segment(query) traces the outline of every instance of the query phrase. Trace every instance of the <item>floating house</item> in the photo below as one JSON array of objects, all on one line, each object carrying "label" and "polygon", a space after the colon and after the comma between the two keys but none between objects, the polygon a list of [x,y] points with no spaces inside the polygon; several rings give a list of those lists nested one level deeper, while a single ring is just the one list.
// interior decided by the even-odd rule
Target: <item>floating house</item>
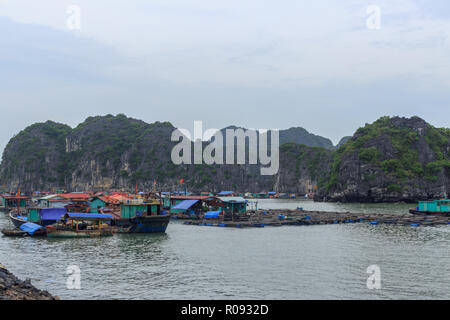
[{"label": "floating house", "polygon": [[190,200],[184,200],[179,203],[171,208],[171,213],[178,213],[193,214],[197,214],[201,212],[203,207],[202,202],[203,204],[202,200],[197,199],[194,199]]},{"label": "floating house", "polygon": [[435,214],[450,215],[450,200],[446,199],[440,199],[442,200],[426,201],[420,201],[418,205],[415,209],[412,209],[408,212],[415,214]]},{"label": "floating house", "polygon": [[90,213],[98,213],[99,211],[99,209],[101,209],[105,208],[108,203],[110,203],[110,200],[105,196],[94,196],[94,197],[90,199]]},{"label": "floating house", "polygon": [[20,207],[25,207],[28,199],[30,199],[26,196],[17,195],[13,195],[8,193],[4,193],[0,195],[1,202],[1,206],[7,209],[10,209]]},{"label": "floating house", "polygon": [[106,194],[102,194],[104,195],[94,196],[94,197],[90,199],[90,212],[93,213],[99,213],[99,209],[115,209],[120,207],[120,203],[129,200],[133,199],[133,197],[129,195],[125,194],[111,194],[113,195]]},{"label": "floating house", "polygon": [[247,201],[242,197],[218,197],[218,199],[222,202],[223,208],[223,210],[227,212],[240,213],[245,213],[247,208]]},{"label": "floating house", "polygon": [[170,205],[167,206],[165,201],[163,207],[170,207],[171,213],[189,213],[198,212],[202,210],[204,203],[208,206],[221,206],[221,204],[217,197],[203,196],[172,196],[169,198],[165,198],[165,200],[168,199]]},{"label": "floating house", "polygon": [[38,206],[42,207],[53,208],[62,208],[70,203],[71,202],[67,199],[59,195],[55,194],[54,195],[50,195],[42,197],[38,199]]},{"label": "floating house", "polygon": [[262,192],[258,193],[256,193],[255,196],[255,198],[269,198],[269,197],[268,193]]}]

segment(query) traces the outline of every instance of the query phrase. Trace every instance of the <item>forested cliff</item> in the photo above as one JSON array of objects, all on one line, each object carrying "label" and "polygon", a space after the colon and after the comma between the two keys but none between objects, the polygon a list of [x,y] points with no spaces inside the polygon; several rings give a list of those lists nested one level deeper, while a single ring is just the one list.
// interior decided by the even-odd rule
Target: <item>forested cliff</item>
[{"label": "forested cliff", "polygon": [[29,126],[13,137],[4,149],[0,171],[0,183],[5,185],[12,191],[19,187],[24,191],[46,190],[61,188],[72,191],[99,189],[134,190],[136,184],[140,190],[152,188],[155,180],[158,190],[175,190],[180,188],[178,181],[184,179],[183,187],[191,191],[218,191],[229,189],[241,192],[269,191],[307,193],[311,188],[316,189],[316,200],[343,201],[415,201],[419,199],[436,198],[450,192],[450,129],[434,127],[419,118],[384,117],[357,130],[352,137],[347,137],[335,148],[329,139],[311,134],[302,128],[293,128],[280,131],[280,167],[278,173],[272,176],[260,176],[260,165],[174,165],[171,160],[171,150],[178,143],[171,141],[171,135],[175,128],[168,122],[149,123],[119,115],[90,117],[74,128],[50,121]]}]

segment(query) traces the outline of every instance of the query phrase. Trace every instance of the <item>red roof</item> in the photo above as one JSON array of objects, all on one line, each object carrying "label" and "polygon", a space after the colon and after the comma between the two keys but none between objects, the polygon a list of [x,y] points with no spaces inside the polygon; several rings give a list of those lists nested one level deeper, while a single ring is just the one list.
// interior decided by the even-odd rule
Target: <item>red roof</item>
[{"label": "red roof", "polygon": [[58,194],[58,196],[59,196],[66,199],[81,199],[86,200],[92,197],[90,194],[84,193],[69,193],[65,194]]},{"label": "red roof", "polygon": [[134,198],[130,196],[125,194],[114,194],[112,195],[106,195],[98,196],[98,198],[106,203],[119,204],[121,200],[122,201],[128,200]]},{"label": "red roof", "polygon": [[203,200],[208,198],[212,198],[209,196],[176,196],[177,195],[169,197],[172,199],[182,199],[189,200],[187,199],[198,200]]},{"label": "red roof", "polygon": [[114,199],[107,195],[102,195],[104,196],[98,196],[99,199],[106,203],[110,203],[117,204],[120,202],[118,200]]},{"label": "red roof", "polygon": [[3,198],[8,199],[28,199],[28,197],[26,196],[20,196],[12,195],[10,196],[2,195]]},{"label": "red roof", "polygon": [[133,199],[133,197],[129,195],[123,194],[112,194],[114,195],[109,195],[110,198],[120,201]]}]

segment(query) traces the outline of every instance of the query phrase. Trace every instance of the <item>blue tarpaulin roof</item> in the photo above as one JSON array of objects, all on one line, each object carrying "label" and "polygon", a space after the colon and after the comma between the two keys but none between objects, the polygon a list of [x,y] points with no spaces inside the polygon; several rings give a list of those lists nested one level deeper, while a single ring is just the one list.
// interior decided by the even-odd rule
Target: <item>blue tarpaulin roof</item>
[{"label": "blue tarpaulin roof", "polygon": [[233,191],[223,191],[218,194],[220,196],[226,195],[230,195],[233,194]]},{"label": "blue tarpaulin roof", "polygon": [[69,217],[69,218],[86,219],[112,219],[113,217],[112,215],[108,214],[104,214],[86,213],[68,213]]},{"label": "blue tarpaulin roof", "polygon": [[197,199],[195,200],[183,200],[175,206],[171,208],[174,209],[186,210],[190,208],[192,206],[197,202],[200,201]]},{"label": "blue tarpaulin roof", "polygon": [[204,218],[218,218],[219,215],[221,211],[209,211],[205,213]]},{"label": "blue tarpaulin roof", "polygon": [[52,220],[56,221],[60,219],[67,211],[66,208],[43,208],[41,209],[40,210],[40,214],[41,220]]},{"label": "blue tarpaulin roof", "polygon": [[28,234],[33,235],[35,231],[40,230],[38,229],[43,229],[45,228],[37,224],[30,222],[28,222],[21,225],[20,228],[22,231],[26,231]]}]

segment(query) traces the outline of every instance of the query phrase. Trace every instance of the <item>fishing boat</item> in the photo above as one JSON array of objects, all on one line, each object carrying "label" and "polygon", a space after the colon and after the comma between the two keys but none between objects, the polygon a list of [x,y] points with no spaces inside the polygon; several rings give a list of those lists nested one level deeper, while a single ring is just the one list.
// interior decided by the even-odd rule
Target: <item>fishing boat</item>
[{"label": "fishing boat", "polygon": [[435,215],[450,216],[450,200],[446,199],[440,199],[442,200],[426,201],[420,201],[417,207],[408,211],[412,214],[433,215]]},{"label": "fishing boat", "polygon": [[20,213],[14,211],[10,211],[9,214],[9,218],[16,228],[20,228],[23,224],[28,222],[28,218],[27,216]]},{"label": "fishing boat", "polygon": [[46,227],[47,235],[48,238],[85,238],[98,237],[111,236],[113,235],[111,227],[108,223],[110,223],[113,216],[108,214],[77,213],[76,213],[66,213],[61,220],[61,221],[53,225]]},{"label": "fishing boat", "polygon": [[170,216],[165,211],[161,211],[161,199],[147,199],[145,200],[128,200],[120,205],[120,214],[116,216],[112,223],[114,224],[115,232],[122,233],[163,233],[165,232],[170,220]]},{"label": "fishing boat", "polygon": [[5,236],[14,237],[24,237],[28,236],[32,237],[36,237],[47,236],[47,229],[37,224],[30,222],[24,222],[19,228],[11,229],[2,229],[1,231]]}]

